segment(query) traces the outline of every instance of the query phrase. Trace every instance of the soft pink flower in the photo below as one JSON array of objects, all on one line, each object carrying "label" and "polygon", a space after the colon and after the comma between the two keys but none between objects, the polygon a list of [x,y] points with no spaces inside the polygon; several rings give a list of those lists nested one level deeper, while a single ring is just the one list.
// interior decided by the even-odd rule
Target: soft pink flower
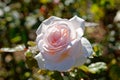
[{"label": "soft pink flower", "polygon": [[37,36],[36,40],[38,48],[40,51],[40,53],[35,56],[36,61],[37,59],[38,64],[41,69],[45,69],[61,71],[66,71],[70,69],[72,67],[76,67],[81,65],[86,62],[87,57],[89,57],[92,53],[93,52],[92,47],[88,40],[86,38],[82,37],[84,33],[84,28],[85,28],[84,24],[84,20],[76,16],[68,20],[69,19],[63,19],[53,16],[43,21],[39,27],[36,32]]}]

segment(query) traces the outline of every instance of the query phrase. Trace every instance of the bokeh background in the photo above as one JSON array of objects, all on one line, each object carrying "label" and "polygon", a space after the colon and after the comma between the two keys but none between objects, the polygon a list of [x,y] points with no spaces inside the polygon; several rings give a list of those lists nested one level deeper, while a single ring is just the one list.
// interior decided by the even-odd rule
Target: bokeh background
[{"label": "bokeh background", "polygon": [[[120,80],[120,1],[118,0],[0,0],[0,80]],[[88,38],[92,44],[94,51],[94,55],[89,58],[88,59],[85,64],[77,68],[75,68],[68,72],[65,72],[61,73],[56,71],[42,70],[38,69],[36,63],[36,62],[32,57],[32,52],[27,52],[27,56],[24,55],[27,50],[30,49],[27,47],[35,45],[33,41],[35,41],[36,36],[35,32],[36,30],[39,26],[42,21],[51,16],[57,16],[63,18],[68,18],[68,19],[74,16],[75,15],[76,15],[84,19],[91,24],[90,26],[86,27],[85,34],[84,36]],[[91,23],[99,24],[96,26]]]}]

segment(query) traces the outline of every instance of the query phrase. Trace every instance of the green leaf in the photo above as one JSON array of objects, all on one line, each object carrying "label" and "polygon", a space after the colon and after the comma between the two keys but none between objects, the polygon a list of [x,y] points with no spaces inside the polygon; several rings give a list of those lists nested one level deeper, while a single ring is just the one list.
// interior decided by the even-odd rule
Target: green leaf
[{"label": "green leaf", "polygon": [[102,49],[100,44],[94,44],[93,47],[93,49],[95,53],[92,55],[96,56],[97,56],[97,57],[102,55]]},{"label": "green leaf", "polygon": [[89,72],[94,73],[92,74],[99,73],[102,71],[103,71],[107,69],[107,67],[106,63],[102,62],[95,62],[97,63],[93,63],[88,66],[89,70]]},{"label": "green leaf", "polygon": [[28,41],[28,43],[27,44],[31,46],[35,46],[37,44],[33,41]]},{"label": "green leaf", "polygon": [[38,68],[38,65],[36,60],[32,57],[26,57],[26,60],[27,66],[31,69],[35,68],[34,67]]},{"label": "green leaf", "polygon": [[21,41],[21,36],[17,36],[11,39],[12,44],[13,43],[17,43],[17,42]]},{"label": "green leaf", "polygon": [[79,68],[85,72],[89,72],[89,68],[87,66],[83,65],[79,67]]}]

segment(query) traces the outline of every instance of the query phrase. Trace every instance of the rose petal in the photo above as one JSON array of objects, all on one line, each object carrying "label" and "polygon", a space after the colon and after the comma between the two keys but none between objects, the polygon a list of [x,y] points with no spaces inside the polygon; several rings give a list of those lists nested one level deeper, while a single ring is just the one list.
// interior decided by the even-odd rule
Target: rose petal
[{"label": "rose petal", "polygon": [[37,44],[39,51],[40,49],[40,53],[42,51],[43,53],[43,44],[44,44],[43,40],[39,40],[38,45]]},{"label": "rose petal", "polygon": [[45,68],[51,70],[64,71],[68,70],[75,62],[74,58],[75,60],[75,58],[69,55],[69,49],[64,49],[64,50],[53,55],[46,53],[44,53],[42,54],[45,60]]},{"label": "rose petal", "polygon": [[77,39],[76,39],[70,43],[72,44],[71,45],[70,54],[75,57],[76,61],[75,59],[75,65],[73,66],[79,66],[85,63],[87,58],[87,57],[84,56],[84,51],[83,53],[82,48],[81,39],[79,38]]},{"label": "rose petal", "polygon": [[37,60],[39,68],[44,69],[45,68],[44,65],[44,59],[42,55],[40,54],[42,53],[40,53],[36,55],[35,58]]},{"label": "rose petal", "polygon": [[54,16],[52,16],[42,22],[46,25],[48,25],[52,22],[56,20],[60,20],[61,18]]},{"label": "rose petal", "polygon": [[76,37],[76,29],[75,29],[73,24],[71,23],[72,22],[66,19],[60,19],[62,20],[58,20],[54,21],[54,24],[52,25],[65,25],[70,29],[71,33],[70,32],[71,39],[75,39]]},{"label": "rose petal", "polygon": [[74,67],[75,66],[76,67],[81,65],[85,63],[87,59],[88,58],[83,55],[85,54],[80,55],[77,59],[76,57],[76,59]]},{"label": "rose petal", "polygon": [[37,44],[39,41],[39,40],[43,39],[43,33],[42,33],[38,35],[36,39]]},{"label": "rose petal", "polygon": [[92,47],[90,43],[86,38],[82,37],[81,41],[82,45],[82,50],[86,57],[90,56],[93,52],[93,51]]},{"label": "rose petal", "polygon": [[42,31],[43,33],[42,29],[43,31],[42,27],[46,27],[42,22],[36,31],[37,36],[38,35],[41,34]]},{"label": "rose petal", "polygon": [[77,17],[79,16],[75,16],[68,21],[72,21],[70,22],[72,23],[74,28],[75,28],[77,32],[79,37],[83,36],[85,27],[85,21],[81,18]]},{"label": "rose petal", "polygon": [[53,53],[55,52],[51,53],[48,53],[44,51],[42,54],[43,56],[46,60],[47,62],[47,60],[50,61],[57,63],[59,62],[57,61],[61,60],[59,58],[61,57],[62,53],[64,57],[64,54],[63,53],[65,53],[67,49],[61,49],[63,50]]},{"label": "rose petal", "polygon": [[82,50],[82,46],[80,40],[81,39],[76,39],[72,41],[69,46],[71,46],[70,51],[69,55],[70,53],[70,55],[75,57],[76,58],[80,56],[82,53],[83,55]]},{"label": "rose petal", "polygon": [[79,36],[79,38],[83,36],[84,32],[83,29],[79,28],[77,30],[76,28],[77,36],[78,38]]},{"label": "rose petal", "polygon": [[77,16],[75,16],[68,21],[70,21],[75,25],[77,26],[74,26],[76,29],[80,27],[84,30],[85,28],[85,23],[84,19],[81,18]]},{"label": "rose petal", "polygon": [[64,61],[57,63],[52,62],[48,61],[45,61],[45,68],[46,68],[50,70],[64,71],[68,71],[67,70],[71,68],[69,67],[72,67],[74,65],[75,61],[75,59],[71,57],[66,58]]},{"label": "rose petal", "polygon": [[[42,32],[40,31],[45,31],[45,30],[47,26],[48,25],[52,22],[56,20],[58,20],[62,19],[54,16],[52,16],[50,17],[42,22],[42,23],[38,28],[36,32],[37,36],[38,35]],[[45,28],[45,29],[44,30],[44,28]]]}]

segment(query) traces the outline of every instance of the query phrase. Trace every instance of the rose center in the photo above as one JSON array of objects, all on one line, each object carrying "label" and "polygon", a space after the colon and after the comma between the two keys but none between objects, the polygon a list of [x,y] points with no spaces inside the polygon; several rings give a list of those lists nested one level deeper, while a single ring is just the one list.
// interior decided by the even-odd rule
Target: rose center
[{"label": "rose center", "polygon": [[58,25],[53,27],[48,35],[48,39],[47,37],[49,43],[53,46],[56,47],[63,46],[67,44],[70,40],[70,29],[65,25]]}]

